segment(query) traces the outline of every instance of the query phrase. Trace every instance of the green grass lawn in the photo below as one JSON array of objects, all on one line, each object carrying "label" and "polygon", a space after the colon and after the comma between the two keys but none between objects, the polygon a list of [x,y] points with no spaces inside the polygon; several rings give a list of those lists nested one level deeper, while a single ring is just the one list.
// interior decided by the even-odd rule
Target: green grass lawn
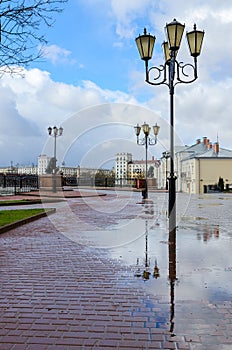
[{"label": "green grass lawn", "polygon": [[6,210],[0,211],[0,227],[5,225],[13,223],[23,219],[25,219],[34,215],[39,214],[45,212],[45,209],[21,209],[17,210]]},{"label": "green grass lawn", "polygon": [[16,204],[27,204],[31,201],[26,199],[19,200],[21,199],[17,200],[2,200],[0,201],[0,205],[1,205],[5,206],[3,205]]}]

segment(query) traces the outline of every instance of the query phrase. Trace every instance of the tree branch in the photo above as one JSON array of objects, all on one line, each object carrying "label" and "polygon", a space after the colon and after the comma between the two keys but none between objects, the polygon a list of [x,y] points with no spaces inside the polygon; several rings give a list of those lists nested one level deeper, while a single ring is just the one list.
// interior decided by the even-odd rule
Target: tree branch
[{"label": "tree branch", "polygon": [[54,15],[63,11],[64,5],[68,0],[39,0],[35,1],[29,0],[23,0],[19,1],[13,0],[2,0],[0,3],[0,40],[0,67],[6,66],[6,71],[11,72],[17,65],[26,66],[31,62],[38,59],[41,55],[42,50],[37,49],[47,43],[43,34],[40,33],[43,26],[50,27],[54,24]]}]

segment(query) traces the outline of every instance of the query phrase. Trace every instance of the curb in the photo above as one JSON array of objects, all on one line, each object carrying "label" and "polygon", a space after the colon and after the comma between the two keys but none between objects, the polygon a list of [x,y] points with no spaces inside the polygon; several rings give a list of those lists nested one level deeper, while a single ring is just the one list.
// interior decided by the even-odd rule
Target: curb
[{"label": "curb", "polygon": [[13,199],[11,203],[8,199],[6,204],[4,200],[1,201],[0,199],[0,206],[13,206],[30,205],[36,204],[51,203],[56,203],[64,200],[54,199],[50,199],[52,200],[46,199],[47,200],[35,199],[27,199],[22,202],[21,203],[19,199],[19,202],[13,202]]},{"label": "curb", "polygon": [[46,209],[46,211],[42,213],[36,214],[32,216],[25,219],[20,220],[10,224],[5,225],[1,227],[0,228],[0,234],[8,231],[23,225],[34,221],[43,217],[45,217],[52,214],[56,212],[56,209],[54,208],[49,208],[51,209]]}]

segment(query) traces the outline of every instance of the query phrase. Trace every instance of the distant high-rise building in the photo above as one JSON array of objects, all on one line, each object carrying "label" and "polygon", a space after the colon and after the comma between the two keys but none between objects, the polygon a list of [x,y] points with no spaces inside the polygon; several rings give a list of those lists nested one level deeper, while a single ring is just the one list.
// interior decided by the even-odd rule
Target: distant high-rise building
[{"label": "distant high-rise building", "polygon": [[51,159],[52,158],[44,154],[43,154],[38,157],[38,175],[41,175],[46,174],[46,170]]},{"label": "distant high-rise building", "polygon": [[115,185],[119,185],[124,186],[122,185],[127,185],[128,174],[128,170],[129,164],[132,160],[132,154],[130,153],[118,153],[116,154],[115,169]]}]

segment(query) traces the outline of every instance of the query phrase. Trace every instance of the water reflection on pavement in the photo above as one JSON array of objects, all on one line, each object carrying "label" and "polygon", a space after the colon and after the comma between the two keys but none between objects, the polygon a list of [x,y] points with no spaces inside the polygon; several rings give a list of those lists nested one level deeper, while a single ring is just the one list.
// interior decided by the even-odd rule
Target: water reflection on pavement
[{"label": "water reflection on pavement", "polygon": [[[149,193],[149,201],[143,203],[139,193],[131,193],[125,192],[115,193],[109,192],[109,196],[92,198],[73,199],[57,207],[57,214],[50,218],[55,226],[64,234],[71,239],[85,245],[106,249],[112,257],[128,268],[128,280],[137,287],[144,288],[151,296],[152,304],[155,310],[155,300],[159,300],[159,307],[162,302],[172,335],[191,334],[192,349],[219,349],[228,349],[232,348],[232,260],[231,256],[232,246],[231,216],[232,210],[232,195],[226,194],[191,196],[183,194],[177,194],[177,228],[175,236],[169,237],[168,232],[167,205],[167,193]],[[201,338],[201,344],[197,341]],[[64,215],[67,220],[63,220]]]}]

